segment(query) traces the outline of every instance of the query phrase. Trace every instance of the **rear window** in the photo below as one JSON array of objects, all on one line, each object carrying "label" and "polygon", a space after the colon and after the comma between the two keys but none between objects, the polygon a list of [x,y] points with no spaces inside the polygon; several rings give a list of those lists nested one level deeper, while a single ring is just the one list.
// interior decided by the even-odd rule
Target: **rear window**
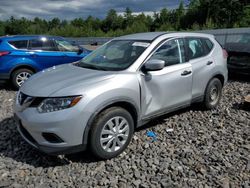
[{"label": "rear window", "polygon": [[244,37],[244,34],[228,34],[227,36],[226,43],[236,43],[241,42],[243,37]]},{"label": "rear window", "polygon": [[10,44],[16,48],[19,49],[27,49],[27,47],[28,41],[26,40],[20,40],[16,41],[9,41],[9,45]]}]

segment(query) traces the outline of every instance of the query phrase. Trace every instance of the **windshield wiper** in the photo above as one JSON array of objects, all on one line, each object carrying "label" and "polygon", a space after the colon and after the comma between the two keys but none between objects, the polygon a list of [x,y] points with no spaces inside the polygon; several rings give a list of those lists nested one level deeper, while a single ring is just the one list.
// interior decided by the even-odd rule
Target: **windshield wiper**
[{"label": "windshield wiper", "polygon": [[78,63],[74,65],[84,68],[87,68],[96,70],[100,70],[107,71],[107,69],[106,68],[94,65],[84,63],[80,62],[82,63]]}]

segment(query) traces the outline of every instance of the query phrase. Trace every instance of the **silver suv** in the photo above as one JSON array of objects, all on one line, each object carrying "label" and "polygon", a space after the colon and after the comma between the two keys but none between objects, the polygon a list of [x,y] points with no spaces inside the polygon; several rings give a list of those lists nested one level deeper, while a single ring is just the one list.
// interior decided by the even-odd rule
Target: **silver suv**
[{"label": "silver suv", "polygon": [[78,62],[70,64],[53,67],[36,74],[26,81],[18,93],[14,109],[19,131],[22,137],[31,145],[40,150],[50,154],[70,153],[84,150],[88,146],[96,157],[107,159],[119,155],[129,144],[135,128],[139,127],[156,117],[164,114],[190,105],[195,102],[202,102],[207,109],[214,109],[220,101],[223,86],[227,81],[227,54],[216,41],[212,35],[193,33],[176,33],[154,32],[152,33],[142,33],[124,36],[112,40]]}]

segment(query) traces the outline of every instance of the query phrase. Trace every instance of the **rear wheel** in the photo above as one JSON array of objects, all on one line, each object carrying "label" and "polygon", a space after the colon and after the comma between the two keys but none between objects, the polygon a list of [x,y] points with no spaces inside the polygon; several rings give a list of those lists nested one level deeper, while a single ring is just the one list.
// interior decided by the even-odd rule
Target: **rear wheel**
[{"label": "rear wheel", "polygon": [[91,131],[90,144],[90,148],[93,154],[98,158],[103,159],[107,159],[115,157],[124,151],[128,145],[130,141],[134,131],[134,124],[133,119],[129,112],[122,108],[118,107],[112,107],[105,110],[98,115],[92,126]]},{"label": "rear wheel", "polygon": [[213,78],[208,84],[205,92],[204,105],[206,108],[207,109],[212,109],[216,108],[220,101],[222,93],[222,85],[221,81],[217,78]]},{"label": "rear wheel", "polygon": [[31,70],[26,68],[20,68],[22,69],[15,70],[12,74],[11,81],[13,85],[16,88],[14,89],[19,89],[24,82],[33,74],[35,73]]}]

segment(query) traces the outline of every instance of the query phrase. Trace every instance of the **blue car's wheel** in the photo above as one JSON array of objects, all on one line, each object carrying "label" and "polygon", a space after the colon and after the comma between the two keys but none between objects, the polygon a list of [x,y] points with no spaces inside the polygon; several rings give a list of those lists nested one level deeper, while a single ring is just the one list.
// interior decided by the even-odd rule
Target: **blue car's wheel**
[{"label": "blue car's wheel", "polygon": [[31,70],[26,68],[22,68],[20,69],[19,69],[13,72],[12,75],[11,79],[12,83],[15,88],[15,89],[19,89],[24,82],[33,74],[35,73]]}]

